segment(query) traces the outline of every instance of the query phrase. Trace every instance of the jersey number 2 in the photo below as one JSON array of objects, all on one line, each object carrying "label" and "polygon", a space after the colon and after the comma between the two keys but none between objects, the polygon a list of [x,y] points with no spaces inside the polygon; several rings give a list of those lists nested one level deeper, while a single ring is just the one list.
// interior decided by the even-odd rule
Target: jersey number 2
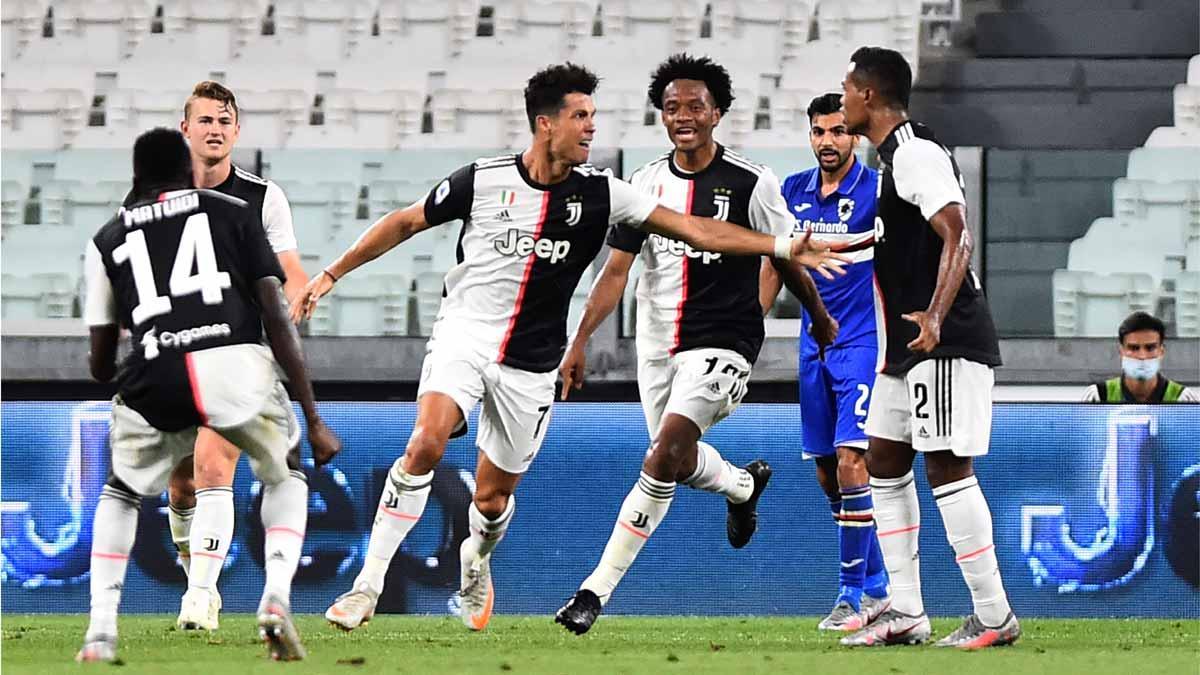
[{"label": "jersey number 2", "polygon": [[[231,287],[230,274],[218,271],[208,215],[204,213],[196,213],[186,220],[169,279],[169,296],[178,297],[200,292],[203,303],[210,305],[221,304],[224,290]],[[132,309],[131,318],[136,326],[151,318],[170,312],[172,307],[170,297],[158,294],[144,231],[135,230],[127,234],[125,242],[112,251],[113,260],[118,264],[130,262],[139,304]]]}]

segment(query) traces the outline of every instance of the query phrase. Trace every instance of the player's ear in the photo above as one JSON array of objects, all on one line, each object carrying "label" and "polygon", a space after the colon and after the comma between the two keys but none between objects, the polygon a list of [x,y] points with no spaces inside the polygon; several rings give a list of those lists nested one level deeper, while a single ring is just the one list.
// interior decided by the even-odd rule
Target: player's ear
[{"label": "player's ear", "polygon": [[535,124],[537,131],[548,133],[552,130],[552,121],[548,115],[539,114],[535,118]]},{"label": "player's ear", "polygon": [[719,107],[714,107],[714,117],[713,128],[717,127],[721,121],[722,115],[721,111]]}]

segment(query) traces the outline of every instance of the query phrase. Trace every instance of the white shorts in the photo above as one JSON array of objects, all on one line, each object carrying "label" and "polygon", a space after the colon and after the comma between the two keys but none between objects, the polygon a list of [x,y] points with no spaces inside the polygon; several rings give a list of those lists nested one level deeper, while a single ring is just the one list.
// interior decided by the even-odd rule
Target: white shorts
[{"label": "white shorts", "polygon": [[920,362],[901,377],[881,373],[876,376],[866,424],[867,435],[910,444],[916,451],[927,452],[950,450],[957,456],[966,457],[987,455],[990,441],[994,376],[992,368],[980,363],[960,358],[948,359],[931,359]]},{"label": "white shorts", "polygon": [[557,373],[552,371],[544,373],[532,372],[504,365],[471,350],[444,343],[436,345],[431,341],[422,366],[418,398],[429,391],[447,395],[456,402],[465,421],[476,404],[481,403],[476,445],[497,467],[511,474],[522,474],[527,470],[540,449],[550,422]]},{"label": "white shorts", "polygon": [[662,419],[669,413],[681,415],[694,422],[703,434],[712,426],[733,412],[746,394],[751,367],[744,357],[735,351],[724,349],[706,348],[685,351],[663,358],[639,360],[638,373],[638,387],[650,437],[655,438]]},{"label": "white shorts", "polygon": [[[175,432],[163,432],[150,425],[141,414],[124,404],[119,396],[113,399],[109,434],[113,474],[140,496],[153,496],[165,491],[170,474],[179,463],[193,454],[197,433],[196,426]],[[261,409],[247,421],[234,427],[213,429],[219,434],[246,454],[256,476],[265,484],[272,485],[286,479],[289,473],[288,456],[300,442],[300,431],[293,407],[282,384],[276,381],[274,389],[264,402]]]}]

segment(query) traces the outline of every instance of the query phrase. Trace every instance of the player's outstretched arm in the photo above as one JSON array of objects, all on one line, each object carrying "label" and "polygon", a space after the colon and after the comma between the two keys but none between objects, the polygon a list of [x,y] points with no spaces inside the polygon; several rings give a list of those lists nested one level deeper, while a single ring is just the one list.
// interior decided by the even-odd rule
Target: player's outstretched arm
[{"label": "player's outstretched arm", "polygon": [[393,210],[376,221],[340,256],[309,281],[302,292],[292,301],[290,311],[293,320],[298,322],[301,317],[310,319],[320,298],[327,294],[339,279],[358,267],[377,258],[414,235],[431,227],[424,215],[424,199],[402,209]]},{"label": "player's outstretched arm", "polygon": [[936,212],[929,220],[931,226],[943,240],[943,250],[939,261],[937,282],[927,310],[902,315],[902,318],[917,324],[919,331],[918,337],[908,344],[908,348],[914,352],[929,353],[940,343],[940,328],[968,272],[973,248],[969,232],[965,226],[965,207],[960,203],[949,203]]},{"label": "player's outstretched arm", "polygon": [[570,390],[582,388],[586,370],[586,344],[597,328],[614,310],[621,300],[635,256],[631,253],[613,248],[600,274],[591,288],[580,324],[565,353],[559,369],[562,380],[562,400],[567,400]]},{"label": "player's outstretched arm", "polygon": [[801,237],[773,236],[714,219],[681,213],[658,205],[645,220],[645,229],[673,239],[681,240],[700,250],[733,255],[769,256],[786,259],[795,259],[807,267],[815,269],[825,277],[832,279],[834,274],[844,274],[842,267],[850,258],[834,252],[827,246],[811,242],[811,233],[807,232]]},{"label": "player's outstretched arm", "polygon": [[264,329],[275,358],[282,368],[300,404],[306,420],[315,463],[320,466],[330,461],[341,449],[341,441],[324,423],[316,409],[314,396],[298,333],[294,325],[289,319],[286,300],[279,280],[274,277],[263,277],[256,282],[255,288],[262,314]]}]

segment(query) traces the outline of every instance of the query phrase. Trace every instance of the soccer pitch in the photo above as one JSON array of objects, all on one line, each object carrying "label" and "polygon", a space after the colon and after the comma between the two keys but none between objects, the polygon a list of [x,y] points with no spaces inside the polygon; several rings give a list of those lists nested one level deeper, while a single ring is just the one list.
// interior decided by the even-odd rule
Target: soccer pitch
[{"label": "soccer pitch", "polygon": [[[305,662],[285,664],[268,661],[249,615],[223,615],[221,630],[213,635],[176,632],[173,615],[121,616],[119,654],[122,674],[202,672],[241,675],[252,673],[499,673],[568,675],[750,673],[1010,673],[1015,674],[1196,673],[1200,666],[1200,620],[1096,620],[1026,619],[1022,640],[1015,646],[968,654],[929,646],[848,650],[837,644],[836,636],[816,632],[817,618],[602,617],[592,632],[581,638],[569,634],[545,616],[495,617],[485,632],[471,635],[452,617],[379,616],[367,627],[349,635],[333,630],[319,616],[305,615],[297,619],[310,656]],[[75,673],[112,668],[106,664],[78,665],[72,659],[82,640],[86,617],[81,615],[4,615],[2,663],[4,673]],[[949,633],[959,620],[934,620],[935,638]]]}]

